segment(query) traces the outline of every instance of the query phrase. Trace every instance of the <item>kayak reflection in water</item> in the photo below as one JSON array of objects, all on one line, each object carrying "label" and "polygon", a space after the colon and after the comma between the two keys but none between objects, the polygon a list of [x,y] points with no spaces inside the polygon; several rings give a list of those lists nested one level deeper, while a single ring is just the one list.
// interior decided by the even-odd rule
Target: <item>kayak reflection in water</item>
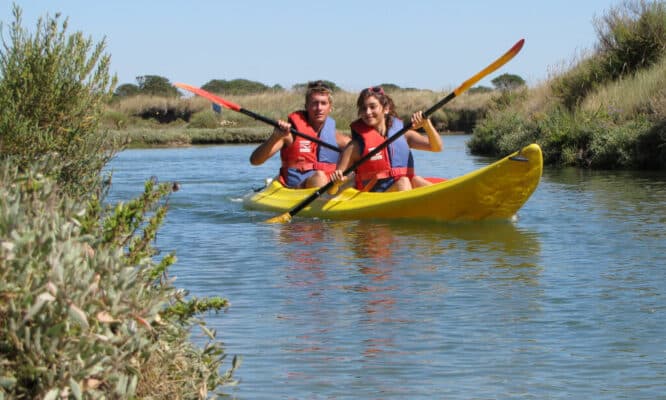
[{"label": "kayak reflection in water", "polygon": [[[443,146],[441,138],[429,119],[423,119],[423,114],[420,110],[411,116],[411,126],[415,129],[410,129],[384,149],[361,164],[356,170],[355,183],[357,189],[372,192],[401,191],[432,184],[414,173],[414,162],[411,149],[440,152]],[[351,124],[352,139],[341,155],[335,171],[331,176],[331,180],[338,182],[345,180],[343,171],[373,150],[386,140],[402,130],[405,124],[398,118],[393,100],[384,91],[381,87],[372,87],[362,90],[357,100],[358,119]],[[416,129],[424,128],[427,135],[422,135]]]}]

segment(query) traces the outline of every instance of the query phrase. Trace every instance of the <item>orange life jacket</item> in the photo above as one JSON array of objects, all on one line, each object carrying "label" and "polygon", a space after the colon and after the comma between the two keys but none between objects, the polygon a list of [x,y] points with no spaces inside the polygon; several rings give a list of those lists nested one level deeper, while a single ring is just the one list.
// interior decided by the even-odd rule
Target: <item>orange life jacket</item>
[{"label": "orange life jacket", "polygon": [[[328,173],[334,172],[339,157],[339,153],[324,146],[320,146],[315,142],[306,139],[299,136],[293,135],[293,143],[289,146],[281,148],[281,158],[282,162],[281,175],[286,177],[286,168],[292,168],[302,172],[312,170],[322,170]],[[298,111],[289,115],[289,122],[293,125],[295,130],[313,137],[337,147],[335,120],[328,116],[318,135],[307,120],[305,111]]]},{"label": "orange life jacket", "polygon": [[[356,170],[355,180],[357,189],[362,189],[369,181],[383,179],[391,177],[398,178],[405,176],[412,178],[414,175],[414,163],[412,154],[406,139],[403,135],[394,141],[371,158],[360,165]],[[360,118],[351,124],[352,137],[358,141],[361,147],[361,157],[363,157],[380,145],[386,140],[377,130],[367,125]],[[404,125],[400,119],[393,117],[392,123],[387,135],[387,139],[403,129]]]}]

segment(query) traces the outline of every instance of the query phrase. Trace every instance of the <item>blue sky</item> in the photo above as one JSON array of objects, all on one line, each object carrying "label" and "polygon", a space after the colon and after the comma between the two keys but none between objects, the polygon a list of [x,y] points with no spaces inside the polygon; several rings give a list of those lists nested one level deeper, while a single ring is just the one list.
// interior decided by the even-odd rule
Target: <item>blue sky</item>
[{"label": "blue sky", "polygon": [[[80,31],[98,41],[105,37],[112,60],[111,71],[117,75],[120,83],[136,83],[136,76],[159,75],[174,81],[200,86],[212,79],[229,79],[241,78],[289,88],[294,84],[316,79],[330,80],[347,90],[354,91],[380,83],[393,83],[403,87],[439,90],[451,90],[483,68],[523,37],[526,41],[521,53],[496,73],[480,82],[491,87],[490,79],[502,73],[518,74],[532,87],[566,67],[577,56],[595,46],[596,36],[593,21],[620,2],[605,0],[564,0],[547,2],[514,0],[497,1],[483,0],[449,1],[443,0],[382,1],[370,0],[288,1],[258,0],[128,1],[60,0],[56,1],[16,0],[23,11],[23,26],[33,31],[38,17],[58,12],[69,19],[69,32]],[[3,35],[7,40],[7,28],[12,19],[12,1],[3,1],[0,7]]]}]

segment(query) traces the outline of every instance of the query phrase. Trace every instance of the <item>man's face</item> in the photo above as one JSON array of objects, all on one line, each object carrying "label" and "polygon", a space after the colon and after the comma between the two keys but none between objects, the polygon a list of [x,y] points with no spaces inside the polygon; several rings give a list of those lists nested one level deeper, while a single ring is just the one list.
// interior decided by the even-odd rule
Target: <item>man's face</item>
[{"label": "man's face", "polygon": [[306,104],[306,110],[308,115],[308,119],[311,124],[315,125],[322,124],[330,113],[332,108],[332,106],[329,95],[324,93],[312,93],[309,98]]}]

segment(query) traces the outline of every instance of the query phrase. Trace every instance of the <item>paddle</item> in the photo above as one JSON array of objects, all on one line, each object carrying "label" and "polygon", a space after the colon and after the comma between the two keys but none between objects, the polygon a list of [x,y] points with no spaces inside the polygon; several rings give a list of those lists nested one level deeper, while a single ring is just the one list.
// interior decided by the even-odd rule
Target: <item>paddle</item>
[{"label": "paddle", "polygon": [[[460,94],[468,89],[480,80],[506,63],[514,57],[522,49],[525,39],[521,39],[510,49],[504,54],[484,69],[466,81],[444,98],[423,113],[424,117],[427,118],[437,110]],[[283,214],[267,220],[266,223],[281,223],[290,222],[292,217],[315,200],[322,194],[327,191],[337,183],[330,181],[327,184],[319,188],[304,200],[287,212]],[[412,128],[411,122],[407,122],[403,128],[342,172],[346,176],[355,170],[363,163],[371,158]]]},{"label": "paddle", "polygon": [[[175,83],[172,85],[191,92],[207,99],[214,103],[224,107],[244,114],[254,119],[262,121],[279,129],[279,125],[277,121],[255,113],[242,107],[239,105],[228,100],[222,98],[207,91],[184,83]],[[298,131],[293,128],[289,129],[291,133],[316,143],[320,145],[339,152],[342,151],[336,146],[322,141],[317,138]]]}]

